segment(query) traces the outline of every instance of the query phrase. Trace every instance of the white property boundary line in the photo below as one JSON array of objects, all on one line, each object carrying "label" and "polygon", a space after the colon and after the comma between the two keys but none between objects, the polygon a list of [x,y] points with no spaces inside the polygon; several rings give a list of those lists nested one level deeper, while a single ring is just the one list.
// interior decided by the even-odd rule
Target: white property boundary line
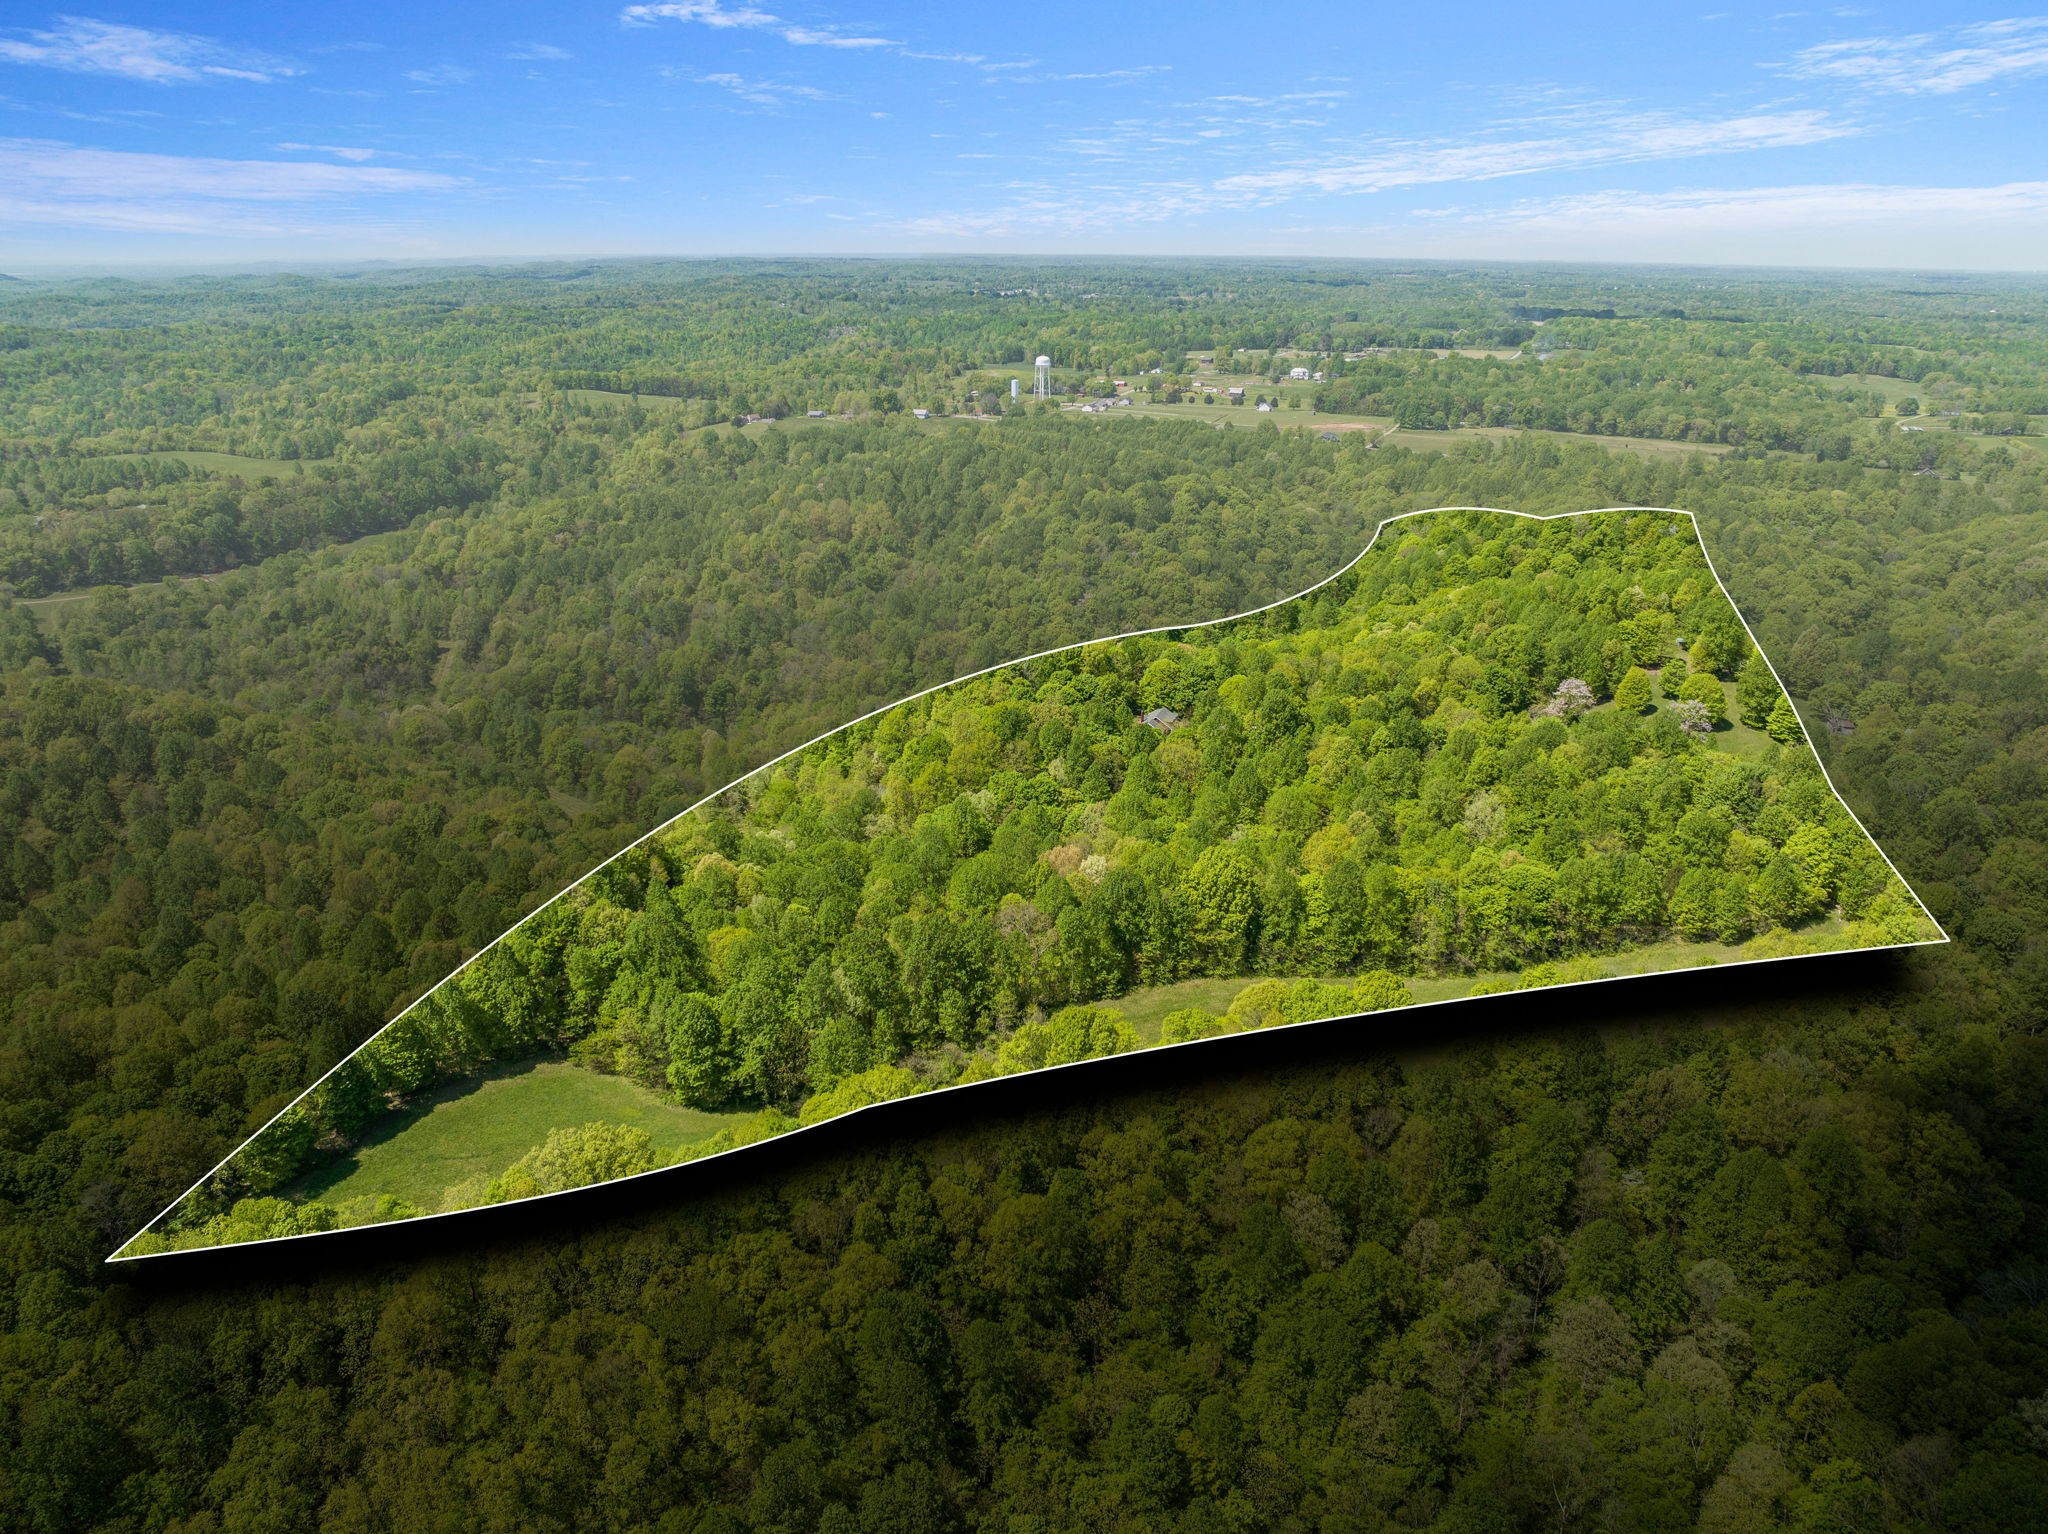
[{"label": "white property boundary line", "polygon": [[[648,842],[696,810],[796,754],[889,711],[951,687],[1053,655],[1129,639],[1222,625],[1268,612],[1304,598],[1349,573],[1376,547],[1380,534],[1395,523],[1439,513],[1462,512],[1512,516],[1534,521],[1564,520],[1621,513],[1649,513],[1683,517],[1691,524],[1702,559],[1758,655],[1762,657],[1781,693],[1791,702],[1789,693],[1712,561],[1694,513],[1680,508],[1641,506],[1610,506],[1574,512],[1539,514],[1485,506],[1438,506],[1384,517],[1355,557],[1310,587],[1259,607],[1225,617],[1162,625],[1058,646],[1007,660],[915,692],[828,730],[749,770],[623,847],[520,918],[413,1001],[308,1086],[123,1243],[105,1262],[111,1264],[313,1239],[372,1226],[356,1226],[202,1247],[178,1248],[167,1252],[120,1255],[139,1237],[147,1233],[287,1113],[302,1102],[338,1070],[441,989],[488,954],[509,935],[620,858]],[[455,1217],[519,1203],[571,1196],[592,1187],[627,1182],[675,1170],[677,1166],[707,1163],[751,1150],[755,1146],[833,1124],[861,1112],[943,1092],[961,1091],[1011,1078],[1003,1077],[958,1084],[855,1108],[813,1125],[800,1125],[764,1139],[685,1162],[559,1192],[538,1194],[496,1205],[418,1215],[401,1220],[374,1222],[380,1228]],[[1687,966],[1723,970],[1858,952],[1874,952],[1942,945],[1953,941],[1890,858],[1880,842],[1866,828],[1833,781],[1801,719],[1801,736],[1835,799],[1941,936],[1913,943],[1876,945],[1860,949],[1839,949],[1708,966]],[[1684,972],[1678,970],[1560,983],[1531,989],[1558,991],[1644,978],[1655,974]],[[1311,1020],[1258,1030],[1264,1034],[1287,1028],[1309,1027],[1371,1014],[1345,1014],[1338,1017]],[[1414,1011],[1489,998],[1461,997],[1385,1010]],[[1218,1043],[1241,1035],[1225,1035],[1178,1045],[1154,1045],[1149,1048],[1184,1048],[1196,1044]],[[1038,1072],[1071,1069],[1100,1062],[1094,1059],[1038,1068]]]}]

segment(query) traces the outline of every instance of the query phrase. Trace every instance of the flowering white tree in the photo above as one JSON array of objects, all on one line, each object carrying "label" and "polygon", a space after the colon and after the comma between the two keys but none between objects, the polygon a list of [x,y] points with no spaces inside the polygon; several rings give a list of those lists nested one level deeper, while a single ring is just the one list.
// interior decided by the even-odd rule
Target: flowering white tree
[{"label": "flowering white tree", "polygon": [[1594,707],[1596,702],[1595,695],[1586,682],[1578,678],[1566,678],[1559,683],[1552,698],[1544,707],[1543,713],[1570,721]]},{"label": "flowering white tree", "polygon": [[1673,705],[1673,712],[1679,726],[1686,734],[1695,738],[1704,738],[1713,731],[1713,720],[1707,704],[1695,699],[1681,699]]}]

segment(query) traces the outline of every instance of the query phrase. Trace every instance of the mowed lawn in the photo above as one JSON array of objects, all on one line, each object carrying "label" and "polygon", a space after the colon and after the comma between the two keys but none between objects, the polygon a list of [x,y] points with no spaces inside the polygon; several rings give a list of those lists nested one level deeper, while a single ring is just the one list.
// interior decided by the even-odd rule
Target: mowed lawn
[{"label": "mowed lawn", "polygon": [[660,1164],[745,1114],[712,1114],[680,1106],[629,1080],[556,1061],[512,1067],[443,1088],[421,1106],[390,1117],[350,1156],[307,1175],[291,1192],[333,1204],[363,1196],[394,1195],[432,1213],[439,1208],[443,1192],[457,1183],[495,1176],[545,1140],[551,1130],[599,1121],[628,1125],[648,1132]]}]

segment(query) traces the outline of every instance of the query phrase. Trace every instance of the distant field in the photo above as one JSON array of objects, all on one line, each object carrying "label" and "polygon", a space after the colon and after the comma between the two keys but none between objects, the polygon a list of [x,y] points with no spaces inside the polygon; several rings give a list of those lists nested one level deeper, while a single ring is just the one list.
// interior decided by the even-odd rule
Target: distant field
[{"label": "distant field", "polygon": [[[1292,981],[1300,976],[1196,979],[1141,989],[1098,1004],[1121,1013],[1146,1047],[1158,1045],[1164,1018],[1177,1009],[1196,1007],[1221,1016],[1245,989],[1269,979]],[[1591,980],[1627,977],[1783,956],[1756,939],[1735,945],[1674,939],[1577,961],[1589,973],[1565,977]],[[1480,988],[1514,981],[1518,972],[1506,971],[1455,975],[1402,977],[1418,1005],[1467,998]],[[1818,951],[1839,942],[1845,923],[1831,916],[1799,929],[1794,938]]]},{"label": "distant field", "polygon": [[160,450],[156,451],[105,455],[114,460],[162,459],[178,460],[198,469],[250,478],[295,476],[304,472],[307,467],[326,463],[332,460],[297,460],[265,459],[212,451]]},{"label": "distant field", "polygon": [[[83,602],[101,591],[123,589],[139,594],[162,588],[174,581],[181,583],[210,581],[227,572],[206,572],[173,577],[169,580],[137,583],[124,588],[108,584],[73,589],[36,598],[19,599],[16,604],[28,610],[40,626],[46,629],[53,627],[67,607]],[[330,548],[360,550],[397,539],[404,530],[399,529],[368,534],[360,538],[326,546]]]},{"label": "distant field", "polygon": [[656,410],[674,410],[695,402],[678,397],[646,394],[636,396],[629,393],[588,389],[568,389],[559,391],[562,396],[576,402],[586,404],[612,404],[626,407],[636,402],[645,408]]},{"label": "distant field", "polygon": [[745,1114],[719,1115],[681,1107],[628,1080],[560,1062],[515,1065],[452,1085],[433,1095],[423,1108],[388,1116],[353,1155],[309,1174],[291,1192],[333,1203],[364,1196],[391,1194],[430,1212],[438,1208],[443,1191],[457,1183],[498,1174],[546,1139],[550,1130],[597,1121],[630,1125],[649,1133],[659,1164]]},{"label": "distant field", "polygon": [[1910,397],[1919,398],[1924,406],[1930,403],[1922,391],[1922,385],[1913,381],[1881,375],[1861,374],[1849,374],[1833,377],[1823,377],[1822,381],[1839,392],[1875,392],[1881,395],[1888,405],[1896,405],[1899,400]]},{"label": "distant field", "polygon": [[[1391,418],[1351,414],[1327,414],[1284,408],[1261,413],[1252,404],[1236,405],[1210,400],[1169,405],[1142,402],[1112,408],[1104,417],[1086,416],[1074,409],[1064,413],[1088,420],[1141,416],[1158,419],[1190,419],[1221,427],[1250,427],[1269,422],[1277,427],[1325,431],[1369,431],[1376,441],[1388,441],[1418,452],[1445,451],[1460,441],[1478,438],[1497,440],[1526,434],[1522,428],[1477,427],[1438,432],[1395,430]],[[1589,442],[1605,449],[1650,458],[1668,458],[1696,452],[1718,455],[1733,451],[1726,445],[1562,432],[1540,433],[1560,440]],[[754,438],[771,431],[799,430],[828,425],[835,418],[815,419],[797,415],[736,428]],[[1273,385],[1257,375],[1243,375],[1242,382],[1250,395],[1298,394],[1306,400],[1313,385]],[[632,396],[593,390],[565,390],[563,394],[589,402],[629,403]],[[683,402],[655,396],[640,396],[642,405],[673,407]],[[936,415],[919,426],[933,430],[958,417]],[[1234,385],[1239,375],[1217,375]],[[729,422],[705,430],[731,430]]]},{"label": "distant field", "polygon": [[1734,450],[1727,445],[1569,432],[1532,432],[1510,427],[1459,428],[1442,432],[1394,429],[1390,418],[1347,414],[1325,414],[1284,408],[1263,414],[1254,407],[1213,404],[1150,405],[1142,403],[1112,409],[1103,420],[1135,415],[1157,418],[1202,420],[1217,426],[1254,426],[1264,421],[1283,428],[1348,432],[1372,428],[1374,440],[1392,443],[1417,451],[1444,451],[1462,440],[1482,439],[1499,440],[1522,435],[1540,435],[1558,440],[1590,443],[1610,450],[1651,458],[1675,457],[1691,453],[1722,455]]},{"label": "distant field", "polygon": [[1562,431],[1538,431],[1509,427],[1472,427],[1439,432],[1396,430],[1386,440],[1417,450],[1441,450],[1454,440],[1481,438],[1498,441],[1525,435],[1542,436],[1556,440],[1588,443],[1616,452],[1623,452],[1651,458],[1677,457],[1697,452],[1717,456],[1733,451],[1727,444],[1687,442],[1624,436],[1614,436]]},{"label": "distant field", "polygon": [[[729,422],[718,422],[698,430],[713,431],[737,430],[750,437],[758,437],[769,431],[803,430],[826,426],[841,418],[831,416],[815,419],[802,413],[773,420],[764,420],[736,428]],[[623,408],[631,405],[635,398],[630,394],[584,389],[560,391],[564,396],[586,404],[608,404]],[[666,396],[642,395],[637,398],[640,405],[651,410],[672,412],[693,402]],[[949,418],[935,415],[927,422],[912,422],[921,428],[937,427]],[[906,408],[904,418],[911,421]],[[537,396],[527,396],[531,403]]]}]

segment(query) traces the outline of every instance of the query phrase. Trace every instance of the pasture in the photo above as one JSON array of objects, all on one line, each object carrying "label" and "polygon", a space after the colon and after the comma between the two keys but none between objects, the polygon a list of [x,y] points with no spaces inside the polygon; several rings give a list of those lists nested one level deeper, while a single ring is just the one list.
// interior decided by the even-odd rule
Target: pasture
[{"label": "pasture", "polygon": [[439,1209],[448,1188],[498,1175],[543,1141],[552,1130],[597,1121],[628,1125],[650,1134],[658,1165],[674,1161],[682,1150],[746,1115],[720,1115],[683,1107],[630,1080],[557,1061],[517,1063],[443,1087],[406,1111],[387,1115],[352,1154],[309,1173],[290,1192],[335,1203],[366,1196],[393,1195],[429,1212]]}]

